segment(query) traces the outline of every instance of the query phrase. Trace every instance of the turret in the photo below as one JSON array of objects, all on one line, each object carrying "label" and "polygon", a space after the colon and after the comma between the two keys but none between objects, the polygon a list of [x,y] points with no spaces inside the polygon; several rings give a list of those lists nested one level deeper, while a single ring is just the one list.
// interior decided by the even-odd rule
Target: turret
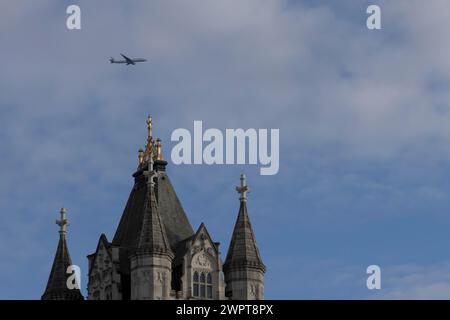
[{"label": "turret", "polygon": [[241,183],[239,187],[236,187],[236,191],[240,194],[240,206],[238,216],[236,221],[227,255],[223,268],[224,270],[226,286],[225,295],[233,300],[257,300],[264,299],[264,274],[266,269],[262,261],[252,228],[247,209],[247,194],[249,191],[246,181],[246,177],[242,174],[240,179]]},{"label": "turret", "polygon": [[82,300],[84,299],[79,289],[79,284],[72,285],[68,288],[67,280],[73,273],[67,273],[68,267],[72,265],[72,263],[67,244],[66,236],[68,223],[66,216],[66,209],[61,207],[60,214],[60,220],[56,220],[56,224],[60,226],[59,235],[59,240],[54,260],[45,291],[41,298],[43,300]]}]

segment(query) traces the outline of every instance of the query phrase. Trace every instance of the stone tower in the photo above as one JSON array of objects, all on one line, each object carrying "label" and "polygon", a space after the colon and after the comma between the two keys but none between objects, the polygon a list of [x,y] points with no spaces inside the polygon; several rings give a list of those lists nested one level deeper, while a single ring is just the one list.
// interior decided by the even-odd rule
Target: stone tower
[{"label": "stone tower", "polygon": [[43,300],[82,300],[84,299],[79,289],[79,286],[74,286],[70,290],[67,284],[68,279],[71,274],[67,272],[67,268],[72,265],[71,258],[68,249],[66,237],[68,222],[66,218],[66,209],[61,207],[60,214],[60,220],[55,221],[60,227],[59,235],[59,240],[54,260],[45,291],[41,298]]},{"label": "stone tower", "polygon": [[[203,223],[194,231],[177,196],[166,172],[167,162],[163,159],[160,139],[154,140],[152,134],[153,124],[150,116],[147,121],[147,143],[145,148],[139,150],[137,171],[133,174],[134,184],[112,242],[109,242],[105,235],[101,235],[95,252],[88,256],[89,268],[88,300],[102,300],[115,299],[119,300],[162,299],[228,299],[225,295],[225,279],[222,261],[220,257],[220,243],[214,241]],[[252,298],[252,286],[257,284],[258,298],[262,298],[264,268],[261,261],[259,270],[250,269],[239,275],[238,283],[233,277],[237,271],[234,261],[241,263],[240,256],[235,259],[236,253],[242,254],[241,240],[237,240],[236,249],[231,248],[229,254],[232,258],[230,266],[232,283],[227,286],[233,293],[232,298],[238,297],[238,291],[242,282],[251,287],[248,295],[241,295],[243,299]],[[238,219],[233,238],[242,236],[236,234],[237,230],[241,230],[241,220],[249,221],[245,206],[245,216]],[[253,256],[249,256],[247,260],[253,260]],[[251,278],[245,279],[246,273]]]},{"label": "stone tower", "polygon": [[226,296],[231,299],[236,300],[259,300],[264,299],[264,274],[266,269],[262,261],[252,228],[247,210],[247,193],[249,189],[247,185],[245,175],[241,175],[241,185],[235,189],[240,193],[240,206],[239,211],[228,252],[224,265],[225,278],[226,284]]},{"label": "stone tower", "polygon": [[145,300],[149,299],[156,300],[169,299],[171,288],[171,268],[174,255],[170,247],[158,208],[155,193],[155,181],[153,180],[157,175],[153,168],[153,158],[149,158],[148,170],[144,172],[147,185],[147,193],[144,205],[143,219],[137,248],[130,256],[131,284],[131,299],[136,300],[141,299]]}]

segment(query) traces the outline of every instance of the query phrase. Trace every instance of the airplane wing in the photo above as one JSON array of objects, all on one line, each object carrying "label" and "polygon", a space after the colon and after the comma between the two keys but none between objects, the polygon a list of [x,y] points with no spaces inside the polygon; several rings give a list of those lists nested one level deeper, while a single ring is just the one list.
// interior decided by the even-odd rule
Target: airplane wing
[{"label": "airplane wing", "polygon": [[123,54],[120,55],[127,61],[127,63],[133,64],[133,60]]}]

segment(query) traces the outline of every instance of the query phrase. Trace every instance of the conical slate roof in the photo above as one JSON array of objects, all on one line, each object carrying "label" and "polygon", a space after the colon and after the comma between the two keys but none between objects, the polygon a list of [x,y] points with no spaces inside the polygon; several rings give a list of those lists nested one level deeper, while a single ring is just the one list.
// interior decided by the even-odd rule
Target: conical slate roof
[{"label": "conical slate roof", "polygon": [[65,228],[67,224],[67,221],[63,215],[63,210],[61,210],[62,219],[56,222],[61,226],[60,236],[54,260],[45,291],[41,298],[43,300],[83,300],[83,297],[79,289],[69,289],[67,286],[67,280],[70,274],[66,273],[67,269],[72,263],[68,249],[66,238]]},{"label": "conical slate roof", "polygon": [[159,211],[154,190],[154,182],[152,181],[156,173],[152,172],[148,178],[152,180],[147,183],[147,197],[144,206],[142,226],[139,238],[138,247],[138,252],[155,253],[166,254],[173,257],[173,254],[169,244]]},{"label": "conical slate roof", "polygon": [[[174,250],[178,242],[192,236],[194,232],[190,224],[178,198],[165,171],[166,161],[156,161],[155,166],[157,173],[155,189],[154,195],[156,200],[159,214],[171,249]],[[113,246],[118,246],[124,248],[137,248],[139,245],[141,230],[144,219],[144,213],[146,209],[146,204],[150,202],[148,188],[144,174],[144,169],[139,169],[133,176],[135,179],[135,183],[131,192],[112,242]]]},{"label": "conical slate roof", "polygon": [[139,166],[137,171],[133,175],[135,182],[112,242],[113,246],[121,247],[124,255],[126,252],[137,248],[140,240],[141,230],[144,224],[144,217],[146,210],[152,209],[146,205],[151,203],[148,180],[144,173],[148,170],[156,172],[156,189],[154,193],[159,213],[170,247],[174,250],[179,242],[195,234],[180,203],[180,202],[165,171],[167,162],[163,160],[161,149],[161,140],[157,138],[156,145],[153,139],[152,133],[153,125],[153,121],[150,115],[147,120],[147,144],[145,149],[139,149]]},{"label": "conical slate roof", "polygon": [[[246,185],[242,184],[240,188],[237,188],[238,192],[243,194],[240,200],[240,206],[238,215],[233,232],[230,244],[224,266],[224,271],[230,270],[232,268],[237,267],[235,268],[249,267],[258,268],[265,272],[265,267],[262,261],[256,242],[253,230],[250,221],[247,209],[246,200],[246,193],[248,189]],[[245,175],[244,179],[240,179],[245,181]]]},{"label": "conical slate roof", "polygon": [[[130,274],[130,262],[129,257],[141,247],[153,248],[154,251],[171,249],[167,251],[175,252],[178,243],[192,236],[194,232],[169,179],[165,171],[167,162],[163,160],[161,149],[161,140],[157,138],[156,145],[152,136],[153,121],[150,115],[147,120],[147,145],[144,149],[140,149],[138,154],[139,164],[137,171],[133,174],[134,184],[112,241],[112,247],[119,247],[120,273],[126,276]],[[155,186],[154,191],[150,192],[146,171],[155,172]],[[157,209],[158,215],[154,215]],[[152,163],[151,168],[148,166]]]}]

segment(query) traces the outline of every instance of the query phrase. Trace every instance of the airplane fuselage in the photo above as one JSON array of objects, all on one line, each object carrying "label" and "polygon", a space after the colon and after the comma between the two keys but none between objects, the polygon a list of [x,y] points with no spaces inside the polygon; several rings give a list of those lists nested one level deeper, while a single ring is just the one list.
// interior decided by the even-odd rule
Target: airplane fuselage
[{"label": "airplane fuselage", "polygon": [[141,62],[145,62],[147,61],[146,59],[138,58],[133,59],[129,58],[122,54],[121,53],[122,57],[126,60],[115,60],[115,59],[111,57],[109,61],[113,64],[119,64],[134,65],[137,63]]}]

